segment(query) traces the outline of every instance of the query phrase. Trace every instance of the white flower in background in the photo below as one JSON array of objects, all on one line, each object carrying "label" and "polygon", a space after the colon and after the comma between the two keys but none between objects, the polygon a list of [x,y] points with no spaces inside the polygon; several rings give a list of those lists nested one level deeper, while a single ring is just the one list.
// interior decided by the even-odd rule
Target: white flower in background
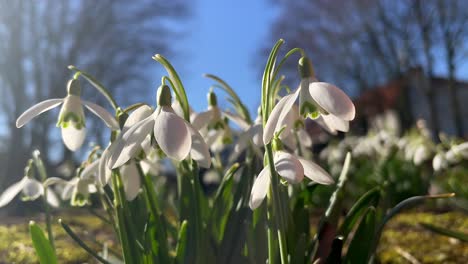
[{"label": "white flower in background", "polygon": [[75,79],[71,79],[68,83],[67,91],[68,93],[66,97],[61,99],[51,99],[38,103],[27,110],[16,120],[16,126],[19,128],[23,126],[32,119],[40,114],[63,104],[58,119],[57,126],[61,126],[62,138],[64,143],[69,150],[76,151],[82,146],[86,135],[85,120],[83,109],[83,105],[94,114],[103,120],[107,126],[113,129],[118,129],[118,124],[114,117],[103,108],[93,103],[81,99],[80,96],[81,90],[79,81]]},{"label": "white flower in background", "polygon": [[433,159],[432,164],[434,171],[437,172],[442,170],[448,167],[448,162],[446,158],[444,153],[439,153],[435,155]]},{"label": "white flower in background", "polygon": [[446,156],[447,161],[448,161],[453,164],[454,163],[456,163],[462,160],[463,159],[468,159],[468,142],[466,142],[456,145],[454,145],[447,151]]},{"label": "white flower in background", "polygon": [[158,107],[150,116],[137,123],[125,132],[122,132],[122,136],[115,142],[116,146],[111,151],[108,166],[111,168],[116,168],[121,166],[135,156],[145,138],[152,133],[158,145],[165,154],[170,158],[180,161],[186,158],[190,153],[192,159],[196,160],[202,167],[209,167],[211,164],[211,159],[208,148],[199,132],[189,123],[175,113],[171,106],[172,98],[169,87],[165,85],[158,88]]},{"label": "white flower in background", "polygon": [[230,120],[237,124],[242,130],[246,130],[249,128],[249,124],[239,116],[228,112],[222,111],[218,108],[216,94],[211,90],[207,94],[208,102],[208,110],[197,114],[193,115],[192,123],[194,128],[200,131],[201,134],[212,151],[216,153],[222,151],[226,145],[231,144],[233,141],[232,133],[227,121]]},{"label": "white flower in background", "polygon": [[418,166],[422,164],[425,161],[430,159],[431,157],[431,152],[429,148],[425,145],[420,145],[415,149],[413,159],[413,163]]},{"label": "white flower in background", "polygon": [[301,147],[303,149],[312,147],[312,139],[308,133],[305,129],[305,124],[304,119],[299,114],[299,110],[297,105],[293,105],[289,114],[293,124],[291,130],[287,135],[287,136],[282,139],[282,142],[289,148],[293,150],[297,148],[297,142]]},{"label": "white flower in background", "polygon": [[288,114],[299,96],[299,114],[305,118],[310,117],[314,119],[320,118],[318,123],[325,126],[330,131],[340,131],[347,132],[349,129],[349,121],[353,120],[355,116],[355,109],[354,105],[350,99],[342,90],[331,84],[323,82],[318,82],[313,76],[312,66],[307,58],[303,57],[299,60],[299,65],[301,76],[301,82],[298,88],[295,92],[284,97],[277,103],[270,115],[266,124],[263,139],[264,143],[267,144],[271,141],[276,133],[282,130],[285,125],[288,128],[283,132],[287,132],[292,124],[287,119],[292,118]]},{"label": "white flower in background", "polygon": [[[305,176],[317,183],[327,185],[333,184],[334,182],[333,178],[324,170],[318,165],[313,162],[281,150],[275,152],[273,157],[275,170],[282,178],[291,184],[295,184],[301,182]],[[267,194],[270,183],[271,174],[269,166],[265,166],[259,174],[254,183],[252,189],[249,205],[252,210],[260,206],[266,195]]]},{"label": "white flower in background", "polygon": [[[23,195],[23,201],[30,201],[35,200],[44,194],[44,188],[47,188],[47,186],[43,186],[40,182],[35,179],[31,177],[25,176],[18,182],[12,185],[5,190],[0,196],[0,207],[4,206],[11,202],[21,191]],[[47,201],[51,206],[55,207],[59,207],[59,201],[57,197],[53,191],[49,187],[47,190]]]},{"label": "white flower in background", "polygon": [[263,133],[263,126],[260,112],[253,124],[246,128],[247,129],[240,133],[234,146],[232,154],[229,160],[232,161],[236,160],[239,156],[249,145],[253,148],[254,152],[260,157],[262,157],[263,153],[261,153],[261,147],[263,147],[263,139],[262,141]]},{"label": "white flower in background", "polygon": [[80,176],[73,177],[71,180],[67,181],[63,179],[55,177],[48,178],[44,183],[45,186],[57,185],[61,185],[61,200],[70,200],[71,205],[80,207],[86,205],[89,201],[89,197],[91,193],[96,193],[97,191],[94,178],[93,178],[83,170]]}]

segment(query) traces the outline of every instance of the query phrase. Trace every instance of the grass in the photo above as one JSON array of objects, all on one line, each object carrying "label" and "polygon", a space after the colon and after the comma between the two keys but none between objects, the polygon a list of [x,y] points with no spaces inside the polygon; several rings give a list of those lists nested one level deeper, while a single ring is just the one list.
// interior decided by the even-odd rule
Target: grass
[{"label": "grass", "polygon": [[[399,215],[389,223],[382,238],[378,252],[380,263],[468,263],[468,244],[460,241],[435,234],[419,226],[419,222],[428,223],[468,233],[468,217],[464,214],[456,212],[438,213],[413,212]],[[28,231],[28,223],[30,219],[22,218],[7,219],[8,223],[0,224],[0,263],[38,263],[30,239]],[[91,247],[98,252],[102,249],[102,244],[106,243],[110,248],[116,249],[115,239],[112,229],[98,218],[89,214],[79,213],[68,214],[64,213],[54,217],[55,222],[60,216]],[[59,225],[56,223],[53,228],[56,238],[57,252],[60,263],[97,263],[89,255],[72,241]],[[42,218],[32,219],[39,223],[44,223]]]}]

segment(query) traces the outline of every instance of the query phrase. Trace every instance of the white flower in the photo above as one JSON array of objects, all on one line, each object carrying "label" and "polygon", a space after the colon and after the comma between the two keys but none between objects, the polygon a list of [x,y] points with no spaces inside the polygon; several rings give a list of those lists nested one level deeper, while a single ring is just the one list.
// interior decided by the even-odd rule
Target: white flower
[{"label": "white flower", "polygon": [[[276,151],[274,154],[274,166],[277,173],[283,178],[290,183],[293,184],[301,182],[305,176],[317,183],[327,185],[333,184],[334,182],[333,178],[324,170],[318,165],[308,160],[283,151]],[[259,174],[254,183],[252,189],[249,205],[252,210],[260,206],[268,191],[270,184],[270,179],[271,175],[269,166],[265,166]]]},{"label": "white flower", "polygon": [[65,98],[59,99],[51,99],[38,103],[27,110],[16,120],[16,126],[20,128],[35,117],[44,112],[63,104],[58,119],[57,126],[61,126],[62,138],[64,143],[69,150],[76,151],[81,147],[84,141],[86,133],[85,122],[85,118],[83,110],[83,105],[93,113],[104,121],[107,126],[113,129],[118,128],[118,124],[114,117],[103,108],[93,103],[81,99],[79,81],[75,79],[71,79],[68,84],[68,94]]},{"label": "white flower", "polygon": [[[23,194],[23,200],[35,200],[44,194],[44,188],[47,188],[47,186],[43,186],[40,182],[32,178],[25,176],[18,182],[12,185],[5,190],[0,196],[0,208],[10,203],[21,191]],[[55,207],[59,207],[59,201],[55,194],[52,190],[48,188],[47,191],[47,201],[51,206]]]},{"label": "white flower", "polygon": [[446,159],[444,154],[443,153],[439,153],[435,155],[433,159],[432,164],[434,171],[437,172],[448,167],[448,163]]},{"label": "white flower", "polygon": [[453,164],[458,162],[462,159],[468,159],[468,142],[465,142],[460,144],[452,146],[448,152],[447,150],[446,157],[447,161],[448,161]]},{"label": "white flower", "polygon": [[[264,143],[268,144],[274,136],[274,134],[282,130],[285,125],[287,128],[284,132],[288,131],[292,122],[287,119],[293,118],[288,114],[299,96],[299,114],[303,117],[319,118],[318,114],[320,114],[319,124],[323,125],[331,132],[341,131],[346,132],[349,130],[349,121],[353,120],[355,116],[355,109],[354,105],[350,99],[342,90],[331,84],[324,82],[317,82],[312,73],[305,74],[301,72],[302,77],[301,82],[297,90],[292,94],[286,96],[281,99],[274,108],[270,115],[266,124],[263,139]],[[311,65],[305,72],[310,71]]]},{"label": "white flower", "polygon": [[249,128],[249,124],[238,115],[227,112],[221,111],[217,105],[217,99],[216,95],[213,91],[209,91],[208,96],[208,110],[191,116],[193,127],[199,131],[212,151],[216,153],[222,151],[225,145],[232,143],[232,134],[229,126],[227,120],[234,121],[243,131]]},{"label": "white flower", "polygon": [[163,85],[158,90],[158,107],[150,116],[137,123],[126,131],[122,132],[122,136],[116,142],[116,146],[112,149],[108,166],[111,168],[116,168],[121,166],[129,160],[134,157],[140,146],[147,136],[153,134],[157,144],[166,155],[171,158],[180,161],[186,158],[190,153],[192,159],[196,160],[202,167],[209,167],[211,163],[211,159],[208,148],[199,132],[190,124],[176,114],[170,105],[172,100],[169,86]]},{"label": "white flower", "polygon": [[430,155],[431,153],[427,146],[423,145],[420,145],[415,149],[413,159],[413,163],[416,165],[420,165],[425,161],[429,159],[430,159]]}]

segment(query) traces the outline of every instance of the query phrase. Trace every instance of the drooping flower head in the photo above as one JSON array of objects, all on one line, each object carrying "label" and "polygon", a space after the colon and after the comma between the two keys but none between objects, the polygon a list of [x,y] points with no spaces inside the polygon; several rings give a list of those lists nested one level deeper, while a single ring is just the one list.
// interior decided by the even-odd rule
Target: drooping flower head
[{"label": "drooping flower head", "polygon": [[349,121],[353,120],[355,116],[355,109],[354,105],[350,99],[342,90],[331,84],[324,82],[319,82],[315,77],[310,61],[307,57],[302,57],[299,61],[299,70],[301,77],[301,81],[297,90],[293,93],[282,98],[275,106],[269,117],[266,125],[263,139],[265,144],[269,143],[277,132],[282,131],[286,125],[285,133],[288,133],[290,127],[293,123],[289,114],[298,97],[299,97],[299,114],[304,118],[319,119],[321,124],[325,126],[330,132],[339,131],[347,132],[349,129]]},{"label": "drooping flower head", "polygon": [[157,97],[158,106],[152,114],[134,125],[126,131],[122,131],[122,135],[117,141],[115,147],[110,155],[108,166],[111,168],[116,168],[121,166],[135,156],[136,152],[140,149],[141,144],[148,135],[152,135],[160,149],[170,158],[180,161],[186,158],[191,154],[191,158],[197,161],[203,167],[210,167],[211,161],[208,148],[199,132],[189,123],[175,113],[171,106],[172,100],[170,89],[167,85],[163,85],[158,88]]},{"label": "drooping flower head", "polygon": [[[290,184],[296,184],[302,181],[305,176],[311,180],[319,184],[329,185],[334,183],[333,178],[324,170],[318,165],[311,161],[287,152],[283,150],[282,143],[280,139],[276,137],[273,141],[273,157],[275,172]],[[271,180],[272,175],[271,174],[270,168],[267,164],[259,174],[254,183],[252,189],[249,205],[252,210],[260,206],[260,205],[266,196]]]},{"label": "drooping flower head", "polygon": [[62,137],[65,146],[72,151],[78,150],[82,145],[86,135],[85,118],[83,110],[83,105],[94,114],[103,120],[107,126],[113,129],[118,128],[118,124],[113,116],[100,106],[90,102],[80,99],[81,87],[77,79],[72,79],[68,82],[67,89],[67,97],[60,99],[48,99],[33,106],[24,112],[16,121],[16,126],[19,128],[23,126],[32,119],[40,114],[56,107],[62,104],[58,119],[57,126],[61,127]]}]

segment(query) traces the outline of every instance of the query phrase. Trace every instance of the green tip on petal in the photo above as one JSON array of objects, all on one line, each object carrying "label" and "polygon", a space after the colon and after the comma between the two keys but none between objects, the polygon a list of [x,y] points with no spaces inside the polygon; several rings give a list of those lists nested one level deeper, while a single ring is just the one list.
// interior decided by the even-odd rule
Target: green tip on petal
[{"label": "green tip on petal", "polygon": [[314,71],[310,60],[306,57],[301,57],[298,62],[298,70],[301,77],[302,78],[306,78],[313,77],[314,75]]},{"label": "green tip on petal", "polygon": [[81,94],[81,87],[80,83],[78,79],[73,78],[69,80],[67,84],[67,92],[69,95],[73,95],[80,96]]},{"label": "green tip on petal", "polygon": [[172,97],[170,88],[166,85],[162,85],[158,88],[157,97],[157,102],[159,106],[171,106],[172,102]]},{"label": "green tip on petal", "polygon": [[277,137],[275,136],[272,141],[272,150],[275,151],[280,151],[284,149],[282,141]]}]

